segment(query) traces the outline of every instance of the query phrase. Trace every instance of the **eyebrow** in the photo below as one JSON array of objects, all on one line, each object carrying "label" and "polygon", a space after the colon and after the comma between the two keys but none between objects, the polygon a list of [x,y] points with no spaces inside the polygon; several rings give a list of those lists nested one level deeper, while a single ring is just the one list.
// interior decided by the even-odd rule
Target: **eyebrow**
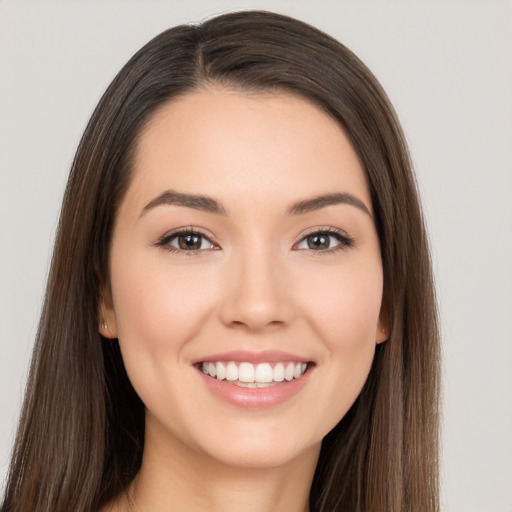
[{"label": "eyebrow", "polygon": [[167,190],[149,202],[143,209],[141,215],[154,208],[161,205],[175,205],[182,206],[220,215],[226,215],[226,211],[222,205],[217,201],[206,196],[182,193],[170,190]]},{"label": "eyebrow", "polygon": [[344,193],[333,193],[324,195],[320,195],[312,198],[299,201],[291,205],[287,211],[287,215],[299,215],[324,208],[325,207],[338,204],[347,204],[358,208],[371,217],[371,213],[365,204],[358,198],[351,194],[343,192]]},{"label": "eyebrow", "polygon": [[[206,212],[225,216],[227,213],[224,207],[216,200],[207,196],[183,193],[167,190],[149,202],[142,210],[141,215],[154,208],[161,205],[173,205],[182,206],[195,209]],[[295,202],[287,209],[286,214],[291,216],[304,214],[324,208],[328,206],[339,204],[347,204],[356,207],[371,217],[371,213],[365,204],[359,199],[351,194],[343,192],[320,195],[315,197]]]}]

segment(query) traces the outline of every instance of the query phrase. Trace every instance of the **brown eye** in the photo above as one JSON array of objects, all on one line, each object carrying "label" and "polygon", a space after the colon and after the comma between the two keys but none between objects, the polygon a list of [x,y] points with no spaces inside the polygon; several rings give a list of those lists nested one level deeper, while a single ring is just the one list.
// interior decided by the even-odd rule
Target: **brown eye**
[{"label": "brown eye", "polygon": [[200,250],[202,243],[202,236],[194,234],[185,234],[176,236],[177,243],[179,248],[183,250]]},{"label": "brown eye", "polygon": [[327,249],[331,247],[331,236],[324,234],[313,234],[306,237],[307,244],[309,249],[315,250],[322,249]]},{"label": "brown eye", "polygon": [[155,245],[166,249],[170,251],[180,252],[180,251],[192,253],[216,248],[216,246],[202,233],[188,229],[168,234],[162,237]]},{"label": "brown eye", "polygon": [[297,249],[324,252],[328,252],[332,250],[347,248],[353,245],[354,240],[341,232],[330,230],[325,231],[318,231],[310,233],[300,240],[296,247]]}]

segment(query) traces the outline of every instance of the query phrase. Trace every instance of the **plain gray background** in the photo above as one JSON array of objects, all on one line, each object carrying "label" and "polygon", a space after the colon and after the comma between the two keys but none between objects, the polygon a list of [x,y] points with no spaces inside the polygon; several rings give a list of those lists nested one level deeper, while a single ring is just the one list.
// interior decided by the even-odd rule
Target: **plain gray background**
[{"label": "plain gray background", "polygon": [[138,1],[51,1],[0,0],[0,451],[0,479],[4,479],[39,313],[62,192],[73,155],[86,123],[102,92],[126,60],[151,37],[171,26],[240,8],[265,8],[298,17],[332,34],[362,58],[384,85],[399,114],[411,146],[428,221],[438,287],[444,344],[444,395],[442,477],[444,510],[448,512],[512,512],[512,43],[512,3],[508,1],[326,1]]}]

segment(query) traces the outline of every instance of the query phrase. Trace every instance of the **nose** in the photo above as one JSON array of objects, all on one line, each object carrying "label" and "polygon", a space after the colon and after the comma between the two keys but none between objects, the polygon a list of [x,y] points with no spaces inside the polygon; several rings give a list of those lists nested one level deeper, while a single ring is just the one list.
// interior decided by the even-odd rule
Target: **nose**
[{"label": "nose", "polygon": [[293,317],[294,312],[292,295],[287,284],[287,273],[283,270],[283,266],[278,264],[276,256],[270,250],[253,251],[235,259],[228,264],[222,302],[220,308],[220,316],[223,323],[229,327],[245,329],[254,332],[276,329],[289,324]]}]

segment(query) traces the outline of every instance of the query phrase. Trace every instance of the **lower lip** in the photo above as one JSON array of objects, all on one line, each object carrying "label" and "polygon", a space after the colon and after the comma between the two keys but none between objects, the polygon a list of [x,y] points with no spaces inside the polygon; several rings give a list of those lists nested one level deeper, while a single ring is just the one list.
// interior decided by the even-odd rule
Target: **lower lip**
[{"label": "lower lip", "polygon": [[275,385],[263,388],[250,388],[242,387],[232,384],[225,380],[219,380],[206,375],[199,369],[197,370],[204,383],[212,393],[224,401],[237,407],[244,408],[266,408],[278,405],[290,399],[298,393],[306,384],[309,378],[310,368],[306,372],[298,378],[291,381],[284,381]]}]

